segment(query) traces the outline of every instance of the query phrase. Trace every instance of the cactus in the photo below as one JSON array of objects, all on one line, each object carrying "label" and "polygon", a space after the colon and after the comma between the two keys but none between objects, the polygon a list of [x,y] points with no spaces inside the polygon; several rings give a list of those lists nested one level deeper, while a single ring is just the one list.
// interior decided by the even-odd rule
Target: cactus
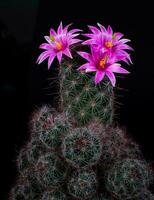
[{"label": "cactus", "polygon": [[76,128],[78,129],[73,129],[73,132],[72,132],[65,137],[63,142],[62,149],[63,155],[64,157],[67,161],[69,163],[73,166],[77,168],[85,167],[86,166],[95,164],[99,159],[101,155],[101,145],[99,139],[89,130],[85,128]]},{"label": "cactus", "polygon": [[49,148],[50,148],[54,149],[59,147],[60,146],[62,141],[62,137],[66,134],[70,127],[70,125],[67,120],[66,116],[63,114],[58,114],[54,116],[54,125],[52,127],[48,127],[45,131],[41,131],[39,135],[39,139]]},{"label": "cactus", "polygon": [[145,191],[142,191],[140,195],[136,198],[132,199],[135,200],[154,200],[154,194],[150,193],[152,192],[148,190],[143,190]]},{"label": "cactus", "polygon": [[48,192],[48,191],[44,193],[41,199],[42,200],[67,200],[68,199],[66,195],[60,191],[56,190],[58,191],[54,191]]},{"label": "cactus", "polygon": [[68,183],[68,191],[71,196],[78,199],[85,199],[89,198],[95,194],[97,190],[97,180],[95,172],[91,170],[78,170],[80,171],[75,171],[75,172],[71,177]]},{"label": "cactus", "polygon": [[43,190],[42,189],[38,183],[31,182],[26,179],[22,177],[22,179],[21,177],[11,191],[11,193],[9,199],[12,200],[31,200],[29,199],[37,200],[40,196]]},{"label": "cactus", "polygon": [[[73,32],[68,32],[68,26],[63,29],[62,23],[61,23],[56,34],[52,28],[50,31],[50,37],[45,37],[49,44],[42,44],[40,47],[46,50],[39,57],[38,62],[40,63],[49,56],[48,68],[56,55],[60,64],[57,68],[58,72],[58,80],[56,76],[54,79],[59,84],[59,93],[55,98],[57,106],[56,108],[46,105],[36,109],[33,113],[30,122],[30,136],[29,140],[20,152],[17,160],[18,174],[18,180],[11,191],[10,200],[95,200],[152,200],[153,196],[150,185],[153,181],[153,170],[145,160],[139,147],[133,139],[129,137],[125,130],[115,125],[114,119],[115,109],[115,96],[113,88],[116,79],[113,72],[122,73],[128,73],[128,71],[120,67],[119,60],[126,62],[131,62],[129,54],[124,50],[130,47],[126,44],[127,40],[121,40],[115,37],[121,37],[120,33],[111,34],[112,30],[111,27],[105,28],[99,24],[100,30],[95,27],[90,27],[92,34],[89,35],[95,39],[90,42],[96,41],[101,36],[95,37],[94,35],[104,30],[105,44],[99,44],[102,48],[95,48],[91,43],[90,53],[82,52],[83,45],[68,47],[64,50],[67,45],[79,41],[74,38],[79,29],[74,29]],[[87,59],[86,68],[80,71],[77,69],[83,64],[81,57]],[[62,58],[62,54],[71,57],[70,49],[72,51],[73,59],[67,58]],[[109,34],[112,41],[106,41],[106,34]],[[113,59],[109,58],[112,54],[116,54]]]},{"label": "cactus", "polygon": [[109,81],[106,79],[101,83],[97,86],[95,86],[93,81],[91,77],[83,73],[79,73],[76,69],[79,64],[79,59],[76,54],[76,56],[75,61],[73,61],[67,60],[62,63],[61,67],[61,71],[60,75],[61,79],[60,85],[61,83],[61,97],[65,112],[68,114],[69,119],[74,121],[77,125],[84,125],[93,121],[94,118],[97,118],[98,121],[102,123],[110,123],[112,122],[113,114],[113,98],[114,100],[113,90],[111,85]]},{"label": "cactus", "polygon": [[113,200],[112,196],[110,196],[106,194],[99,194],[90,199],[91,200]]},{"label": "cactus", "polygon": [[49,152],[51,153],[46,153],[46,154],[41,156],[36,164],[35,168],[36,174],[37,177],[40,182],[41,183],[46,186],[51,188],[58,187],[61,182],[63,182],[66,176],[67,169],[63,162],[62,162],[60,158],[56,157],[58,156],[54,154],[56,153]]},{"label": "cactus", "polygon": [[118,161],[117,161],[113,167],[108,171],[106,179],[106,189],[118,198],[122,200],[123,199],[131,199],[136,196],[140,196],[139,195],[142,191],[143,190],[149,186],[149,172],[148,167],[146,163],[142,161],[134,159],[124,159],[126,160]]}]

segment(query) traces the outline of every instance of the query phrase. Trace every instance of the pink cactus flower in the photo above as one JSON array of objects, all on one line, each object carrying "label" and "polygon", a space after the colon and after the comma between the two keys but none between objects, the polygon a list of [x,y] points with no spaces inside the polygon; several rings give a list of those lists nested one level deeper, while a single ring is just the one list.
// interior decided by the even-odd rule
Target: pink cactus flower
[{"label": "pink cactus flower", "polygon": [[73,29],[69,31],[68,30],[71,24],[70,24],[63,28],[62,21],[58,27],[57,34],[55,30],[51,28],[50,30],[50,34],[49,36],[45,36],[47,43],[44,43],[40,45],[40,48],[44,50],[46,50],[42,53],[41,53],[37,60],[38,65],[39,64],[43,62],[44,60],[48,58],[48,69],[49,69],[55,57],[57,56],[60,65],[60,62],[61,64],[63,54],[67,56],[68,57],[72,58],[71,51],[70,52],[71,45],[72,45],[82,41],[81,40],[74,38],[80,34],[78,32],[82,30],[78,29]]},{"label": "pink cactus flower", "polygon": [[123,36],[123,34],[118,32],[114,33],[110,25],[107,29],[105,27],[98,23],[99,28],[97,28],[93,26],[88,26],[92,33],[84,34],[86,37],[90,38],[82,43],[82,44],[87,45],[92,45],[96,48],[101,50],[103,53],[107,52],[111,54],[112,57],[114,57],[116,62],[119,61],[123,61],[127,63],[127,64],[132,63],[130,56],[127,52],[126,50],[134,50],[127,44],[125,44],[131,40],[122,38]]},{"label": "pink cactus flower", "polygon": [[94,48],[91,48],[91,54],[90,54],[86,52],[78,52],[79,55],[87,60],[88,62],[79,67],[78,70],[83,70],[86,72],[96,72],[95,77],[95,84],[97,84],[101,81],[102,81],[105,75],[108,77],[114,87],[116,83],[116,79],[114,73],[128,74],[129,73],[126,69],[122,68],[120,64],[115,62],[115,57],[110,54],[109,54],[106,52],[98,51]]}]

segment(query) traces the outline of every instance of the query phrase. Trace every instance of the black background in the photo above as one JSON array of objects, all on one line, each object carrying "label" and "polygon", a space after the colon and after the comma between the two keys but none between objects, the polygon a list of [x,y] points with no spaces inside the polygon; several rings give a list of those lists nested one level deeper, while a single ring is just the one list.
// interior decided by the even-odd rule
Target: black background
[{"label": "black background", "polygon": [[28,138],[28,121],[31,111],[38,105],[45,103],[53,103],[53,89],[48,88],[50,81],[50,77],[54,76],[52,69],[48,71],[46,62],[39,66],[36,65],[35,62],[40,52],[38,49],[39,44],[44,41],[43,36],[47,34],[51,26],[57,28],[61,19],[65,25],[72,22],[75,26],[87,31],[86,24],[95,25],[98,21],[106,26],[110,24],[114,30],[124,33],[126,37],[132,40],[131,45],[135,50],[132,54],[133,65],[129,67],[131,74],[127,77],[122,79],[118,79],[117,84],[124,90],[117,91],[120,95],[118,100],[122,105],[117,111],[117,120],[121,125],[126,126],[129,134],[133,136],[135,140],[139,143],[147,160],[154,160],[153,150],[154,100],[154,66],[153,62],[154,54],[154,25],[153,20],[154,16],[153,6],[148,2],[114,1],[70,1],[26,0],[28,1],[6,0],[0,0],[0,93],[0,115],[2,119],[0,121],[0,163],[1,168],[0,173],[0,181],[1,183],[0,200],[7,199],[6,195],[14,181],[17,173],[15,163],[17,154],[20,148]]}]

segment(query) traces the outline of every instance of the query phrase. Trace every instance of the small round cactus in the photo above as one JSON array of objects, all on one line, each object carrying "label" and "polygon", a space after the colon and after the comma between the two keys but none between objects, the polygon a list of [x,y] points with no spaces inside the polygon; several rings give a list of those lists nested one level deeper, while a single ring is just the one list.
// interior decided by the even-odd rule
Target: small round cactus
[{"label": "small round cactus", "polygon": [[22,180],[21,178],[13,188],[10,195],[10,200],[37,200],[41,194],[42,191],[41,190],[39,186],[40,185],[35,184],[35,185],[30,182],[27,180],[22,178]]},{"label": "small round cactus", "polygon": [[91,131],[86,128],[75,128],[77,129],[73,129],[73,131],[64,138],[62,146],[63,155],[67,162],[68,162],[73,166],[77,168],[95,164],[99,159],[101,155],[101,145],[99,140]]},{"label": "small round cactus", "polygon": [[54,126],[53,124],[50,128],[49,126],[46,130],[40,132],[39,135],[40,140],[49,148],[53,148],[51,149],[58,148],[61,144],[63,135],[67,132],[70,127],[70,125],[67,121],[67,119],[65,115],[63,114],[58,114],[54,116]]},{"label": "small round cactus", "polygon": [[56,110],[55,109],[50,107],[50,106],[45,105],[40,108],[35,110],[32,115],[30,123],[31,132],[34,133],[35,136],[37,132],[38,133],[46,130],[47,128],[52,126],[53,124],[53,119],[54,115],[56,112]]},{"label": "small round cactus", "polygon": [[149,184],[149,171],[146,162],[142,161],[143,160],[130,159],[126,159],[115,163],[115,165],[108,171],[106,179],[106,189],[114,195],[121,200],[126,199],[131,199],[140,194]]},{"label": "small round cactus", "polygon": [[62,160],[53,153],[49,152],[51,153],[46,153],[46,154],[41,156],[38,161],[35,167],[36,175],[38,179],[44,186],[53,187],[58,187],[60,183],[64,181],[66,174],[67,169],[65,165]]},{"label": "small round cactus", "polygon": [[101,167],[106,169],[107,168],[112,165],[112,164],[118,160],[125,159],[125,158],[140,159],[142,158],[142,154],[140,150],[138,145],[129,138],[127,138],[125,131],[117,127],[110,127],[104,131],[103,130],[101,135],[102,147],[102,152],[101,161],[100,163]]},{"label": "small round cactus", "polygon": [[41,145],[38,143],[33,144],[31,141],[29,144],[28,142],[28,145],[21,150],[18,156],[17,163],[18,169],[21,173],[24,169],[25,171],[29,166],[33,166],[37,161],[40,155],[45,152],[45,148]]},{"label": "small round cactus", "polygon": [[78,170],[73,174],[68,183],[68,190],[69,194],[75,198],[80,199],[85,199],[90,198],[96,193],[97,189],[97,184],[96,175],[94,171],[90,170]]},{"label": "small round cactus", "polygon": [[42,200],[67,200],[68,199],[66,195],[62,192],[58,190],[49,192],[48,191],[44,193],[41,199]]}]

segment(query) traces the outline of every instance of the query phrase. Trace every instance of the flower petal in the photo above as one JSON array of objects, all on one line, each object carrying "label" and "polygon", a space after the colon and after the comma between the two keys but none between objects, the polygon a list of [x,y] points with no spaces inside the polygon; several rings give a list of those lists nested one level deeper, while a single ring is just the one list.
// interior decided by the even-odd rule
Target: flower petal
[{"label": "flower petal", "polygon": [[108,26],[107,30],[108,34],[113,35],[113,31],[111,27],[112,26]]},{"label": "flower petal", "polygon": [[69,31],[68,34],[73,34],[77,32],[81,32],[83,30],[79,29],[73,29]]},{"label": "flower petal", "polygon": [[93,26],[88,26],[91,31],[95,34],[101,33],[100,32],[100,30]]},{"label": "flower petal", "polygon": [[46,58],[50,56],[50,52],[48,51],[44,51],[46,52],[41,53],[36,62],[39,64],[43,62]]},{"label": "flower petal", "polygon": [[73,23],[69,24],[66,26],[65,27],[63,30],[63,32],[65,35],[68,31],[68,29],[72,24]]},{"label": "flower petal", "polygon": [[62,52],[61,51],[57,53],[57,57],[59,62],[59,64],[61,64],[62,56]]},{"label": "flower petal", "polygon": [[45,49],[46,50],[51,49],[51,45],[47,43],[44,43],[40,45],[39,48],[41,49]]},{"label": "flower petal", "polygon": [[49,43],[51,43],[50,37],[48,36],[44,36],[45,40]]},{"label": "flower petal", "polygon": [[99,70],[96,72],[95,79],[95,84],[97,84],[104,78],[105,74],[105,72]]},{"label": "flower petal", "polygon": [[77,39],[71,39],[70,44],[69,42],[70,45],[78,43],[82,41],[83,40]]},{"label": "flower petal", "polygon": [[119,66],[121,66],[121,65],[117,63],[110,65],[107,70],[108,72],[108,70],[116,73],[129,74],[129,72],[125,69]]},{"label": "flower petal", "polygon": [[90,54],[86,52],[78,51],[77,53],[82,57],[89,61],[91,61],[91,55]]},{"label": "flower petal", "polygon": [[51,54],[48,60],[48,69],[50,69],[50,67],[56,55],[57,54],[53,54],[52,56]]},{"label": "flower petal", "polygon": [[69,49],[70,48],[66,48],[63,52],[65,55],[71,58],[73,58],[71,53]]},{"label": "flower petal", "polygon": [[101,30],[102,32],[106,32],[106,28],[102,25],[99,23],[97,23],[97,24]]},{"label": "flower petal", "polygon": [[111,82],[113,87],[115,87],[116,81],[115,75],[110,71],[107,71],[105,72]]},{"label": "flower petal", "polygon": [[88,68],[89,67],[89,63],[87,63],[82,65],[76,70],[84,70]]},{"label": "flower petal", "polygon": [[50,35],[56,36],[56,31],[55,30],[51,28],[50,31]]},{"label": "flower petal", "polygon": [[89,65],[86,69],[85,72],[93,72],[97,71],[96,67],[92,66]]},{"label": "flower petal", "polygon": [[58,34],[62,34],[63,30],[63,26],[61,21],[57,31]]}]

